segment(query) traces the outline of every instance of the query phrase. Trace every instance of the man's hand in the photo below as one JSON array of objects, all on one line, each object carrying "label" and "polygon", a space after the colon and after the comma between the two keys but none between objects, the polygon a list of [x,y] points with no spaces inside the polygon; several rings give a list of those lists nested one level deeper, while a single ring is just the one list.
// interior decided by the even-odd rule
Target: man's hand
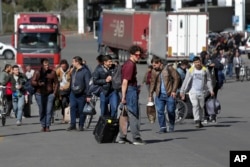
[{"label": "man's hand", "polygon": [[126,100],[125,97],[122,97],[121,102],[122,104],[126,104]]},{"label": "man's hand", "polygon": [[152,97],[148,97],[148,102],[152,102]]},{"label": "man's hand", "polygon": [[109,76],[106,78],[106,82],[111,82],[112,78],[113,77]]},{"label": "man's hand", "polygon": [[91,100],[90,96],[89,98],[88,96],[86,99],[87,102],[90,102]]},{"label": "man's hand", "polygon": [[180,94],[181,100],[185,100],[185,94],[182,93]]},{"label": "man's hand", "polygon": [[176,97],[176,93],[175,92],[171,92],[171,96],[175,99]]},{"label": "man's hand", "polygon": [[215,96],[214,95],[214,92],[212,92],[214,91],[210,92],[211,97]]}]

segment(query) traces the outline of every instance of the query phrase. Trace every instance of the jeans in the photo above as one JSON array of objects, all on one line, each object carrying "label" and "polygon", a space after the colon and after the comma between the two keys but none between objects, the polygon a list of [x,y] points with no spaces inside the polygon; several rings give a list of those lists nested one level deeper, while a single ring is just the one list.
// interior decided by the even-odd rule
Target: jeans
[{"label": "jeans", "polygon": [[165,108],[165,106],[168,114],[169,120],[170,125],[168,126],[172,129],[174,129],[175,121],[175,112],[176,106],[175,99],[171,96],[169,96],[165,94],[160,94],[159,96],[155,98],[155,103],[158,116],[158,121],[161,129],[162,128],[166,128],[166,123]]},{"label": "jeans", "polygon": [[48,95],[40,94],[41,93],[36,93],[35,95],[35,99],[36,99],[39,110],[40,120],[41,125],[43,128],[48,127],[51,125],[51,118],[53,110],[53,106],[55,97],[56,96],[52,93]]},{"label": "jeans", "polygon": [[83,127],[86,117],[86,115],[84,115],[82,111],[83,111],[84,106],[86,103],[86,101],[85,96],[79,95],[75,95],[72,91],[70,94],[70,116],[71,118],[70,123],[72,127],[75,127],[76,125],[76,116],[78,112],[79,116],[79,127]]},{"label": "jeans", "polygon": [[15,114],[17,118],[17,120],[21,122],[22,120],[22,116],[24,104],[24,95],[20,95],[19,97],[14,97],[14,96],[12,97],[13,101],[12,103],[13,105],[13,111]]},{"label": "jeans", "polygon": [[[132,136],[135,140],[135,138],[140,138],[140,134],[139,130],[140,130],[139,112],[138,107],[139,109],[138,102],[138,91],[136,87],[129,86],[126,93],[126,105],[128,110],[127,112],[128,116],[129,124],[131,130]],[[125,135],[121,128],[120,127],[120,137],[126,137],[126,133]],[[134,111],[131,110],[134,109]]]},{"label": "jeans", "polygon": [[66,106],[67,107],[69,103],[69,95],[61,95],[60,103],[62,111],[61,109],[61,112],[64,117],[64,115]]},{"label": "jeans", "polygon": [[201,121],[203,117],[204,109],[205,99],[205,95],[202,93],[189,93],[190,100],[192,104],[193,108],[192,108],[194,119],[194,121]]},{"label": "jeans", "polygon": [[232,77],[233,73],[233,63],[228,63],[227,73],[229,77]]},{"label": "jeans", "polygon": [[[110,95],[105,96],[103,92],[101,92],[100,97],[100,102],[101,116],[111,116],[112,118],[116,118],[117,116],[117,110],[119,103],[119,97],[118,92],[114,90],[114,91],[109,94]],[[110,111],[109,113],[108,105],[109,103],[110,105]]]}]

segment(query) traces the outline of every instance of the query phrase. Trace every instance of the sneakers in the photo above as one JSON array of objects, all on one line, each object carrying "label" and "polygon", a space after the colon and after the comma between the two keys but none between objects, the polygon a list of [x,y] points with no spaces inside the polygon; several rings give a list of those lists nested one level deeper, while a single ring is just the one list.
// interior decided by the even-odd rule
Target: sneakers
[{"label": "sneakers", "polygon": [[18,120],[16,123],[17,126],[21,126],[21,121]]},{"label": "sneakers", "polygon": [[132,144],[135,145],[145,145],[146,143],[140,138],[135,138]]},{"label": "sneakers", "polygon": [[68,131],[77,130],[75,126],[71,126],[66,129]]},{"label": "sneakers", "polygon": [[126,144],[127,143],[132,144],[132,142],[125,137],[120,137],[118,141],[119,144]]},{"label": "sneakers", "polygon": [[211,122],[212,124],[216,124],[217,123],[216,119],[212,119]]},{"label": "sneakers", "polygon": [[45,132],[50,132],[50,130],[48,126],[46,129],[45,127]]},{"label": "sneakers", "polygon": [[84,129],[81,125],[81,127],[79,127],[78,131],[84,131]]},{"label": "sneakers", "polygon": [[199,121],[195,121],[195,126],[196,128],[200,128],[204,127],[202,123],[200,122],[202,121],[197,120]]},{"label": "sneakers", "polygon": [[208,119],[207,121],[206,119],[201,122],[204,124],[208,124]]},{"label": "sneakers", "polygon": [[160,129],[158,133],[160,134],[167,133],[167,132],[166,128],[160,128]]}]

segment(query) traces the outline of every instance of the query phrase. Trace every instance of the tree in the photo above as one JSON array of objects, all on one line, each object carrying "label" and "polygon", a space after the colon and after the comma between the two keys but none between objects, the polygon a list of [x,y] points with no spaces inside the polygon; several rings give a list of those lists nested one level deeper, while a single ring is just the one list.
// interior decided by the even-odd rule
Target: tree
[{"label": "tree", "polygon": [[19,2],[17,2],[25,8],[23,9],[27,9],[29,11],[46,11],[46,9],[43,3],[43,1],[39,0],[19,0]]}]

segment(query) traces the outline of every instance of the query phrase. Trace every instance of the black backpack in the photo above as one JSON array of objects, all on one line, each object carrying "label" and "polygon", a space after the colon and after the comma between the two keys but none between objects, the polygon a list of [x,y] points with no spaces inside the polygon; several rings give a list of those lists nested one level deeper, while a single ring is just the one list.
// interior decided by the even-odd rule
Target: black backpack
[{"label": "black backpack", "polygon": [[122,70],[122,66],[118,64],[114,69],[112,75],[112,88],[116,90],[122,89],[121,88],[122,80],[122,76],[121,72]]}]

